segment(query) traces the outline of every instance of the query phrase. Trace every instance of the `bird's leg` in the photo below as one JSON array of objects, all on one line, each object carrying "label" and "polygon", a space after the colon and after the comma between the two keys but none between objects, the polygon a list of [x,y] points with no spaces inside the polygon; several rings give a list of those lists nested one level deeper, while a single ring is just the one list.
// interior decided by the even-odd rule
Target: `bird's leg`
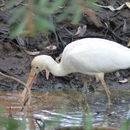
[{"label": "bird's leg", "polygon": [[83,87],[86,88],[88,87],[87,82],[89,80],[87,75],[84,75],[83,78]]},{"label": "bird's leg", "polygon": [[111,105],[112,103],[111,104],[110,94],[111,94],[109,89],[104,79],[104,74],[102,73],[98,74],[97,76],[101,82],[102,85],[105,90],[105,91],[107,95],[108,100],[108,104]]},{"label": "bird's leg", "polygon": [[106,84],[105,80],[101,80],[102,85],[104,88],[107,95],[108,100],[108,104],[111,105],[112,103],[111,104],[110,94],[111,94]]}]

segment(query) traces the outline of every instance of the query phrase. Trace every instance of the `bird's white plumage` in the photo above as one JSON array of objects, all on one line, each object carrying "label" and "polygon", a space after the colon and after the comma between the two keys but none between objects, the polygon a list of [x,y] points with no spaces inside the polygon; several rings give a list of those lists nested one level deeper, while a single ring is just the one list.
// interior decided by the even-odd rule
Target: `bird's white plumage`
[{"label": "bird's white plumage", "polygon": [[32,63],[33,68],[38,66],[40,71],[44,70],[44,69],[49,71],[53,74],[57,76],[64,76],[70,73],[77,72],[84,73],[82,74],[96,75],[101,73],[104,74],[105,72],[109,72],[121,69],[125,69],[130,67],[130,49],[117,43],[112,41],[99,38],[87,38],[83,39],[77,40],[73,42],[66,46],[64,50],[62,55],[61,62],[59,63],[55,62],[52,57],[45,55],[36,56],[33,60]]},{"label": "bird's white plumage", "polygon": [[108,40],[97,38],[86,38],[84,39],[78,40],[71,43],[65,48],[62,55],[61,63],[66,69],[66,65],[70,70],[77,72],[80,72],[86,74],[90,74],[94,75],[96,73],[102,73],[114,71],[120,69],[125,69],[130,67],[130,49],[123,46],[115,42]]}]

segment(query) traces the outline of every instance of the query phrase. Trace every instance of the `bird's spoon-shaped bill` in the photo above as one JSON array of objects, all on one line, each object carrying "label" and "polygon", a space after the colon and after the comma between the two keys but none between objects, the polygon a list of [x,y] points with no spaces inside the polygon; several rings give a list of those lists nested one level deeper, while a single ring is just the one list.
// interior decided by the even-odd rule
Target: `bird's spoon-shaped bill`
[{"label": "bird's spoon-shaped bill", "polygon": [[[34,69],[31,69],[30,73],[28,77],[27,84],[26,82],[26,87],[23,91],[21,95],[22,99],[22,103],[25,107],[25,105],[28,101],[29,99],[30,101],[31,96],[31,92],[30,91],[35,80],[36,80],[37,76],[38,75]],[[46,78],[48,81],[49,77],[49,71],[46,70]]]},{"label": "bird's spoon-shaped bill", "polygon": [[30,73],[29,74],[28,79],[26,85],[28,87],[31,89],[34,82],[37,77],[37,74],[34,69],[31,69]]},{"label": "bird's spoon-shaped bill", "polygon": [[21,95],[22,100],[22,104],[25,105],[28,101],[31,96],[30,93],[31,95],[30,90],[31,89],[34,82],[37,77],[37,74],[32,68],[31,71],[28,77],[27,84],[26,82],[26,87],[23,91]]}]

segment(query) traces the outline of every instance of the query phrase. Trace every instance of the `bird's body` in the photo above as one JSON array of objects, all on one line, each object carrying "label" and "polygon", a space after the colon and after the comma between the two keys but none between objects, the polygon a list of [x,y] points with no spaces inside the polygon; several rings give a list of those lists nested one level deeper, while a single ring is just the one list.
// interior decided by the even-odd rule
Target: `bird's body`
[{"label": "bird's body", "polygon": [[60,63],[57,63],[52,57],[45,55],[36,56],[33,60],[31,66],[32,64],[31,74],[32,72],[37,73],[43,70],[46,70],[56,76],[64,76],[70,73],[78,72],[81,73],[89,75],[94,75],[99,78],[107,94],[109,102],[110,104],[110,92],[104,80],[104,73],[109,72],[110,72],[121,69],[125,69],[130,67],[130,49],[119,44],[115,42],[108,40],[97,38],[87,38],[79,40],[73,42],[66,46],[63,52],[62,57]]},{"label": "bird's body", "polygon": [[36,56],[32,62],[32,66],[36,63],[34,62],[41,64],[40,63],[45,65],[46,63],[47,68],[53,75],[58,76],[64,76],[70,73],[79,72],[84,74],[93,75],[100,73],[112,72],[113,71],[121,69],[125,69],[130,67],[130,49],[115,42],[103,39],[97,38],[85,38],[87,39],[83,39],[75,41],[66,46],[64,50],[61,58],[61,62],[59,64],[55,62],[52,58],[52,57],[46,55],[42,55]]},{"label": "bird's body", "polygon": [[123,46],[115,42],[103,39],[95,38],[85,38],[87,39],[83,39],[75,41],[71,43],[64,49],[62,58],[61,59],[61,63],[59,63],[65,67],[67,66],[69,69],[70,71],[72,68],[72,71],[77,72],[77,71],[81,73],[94,75],[96,73],[102,73],[111,72],[120,69],[125,69],[130,67],[130,49]]}]

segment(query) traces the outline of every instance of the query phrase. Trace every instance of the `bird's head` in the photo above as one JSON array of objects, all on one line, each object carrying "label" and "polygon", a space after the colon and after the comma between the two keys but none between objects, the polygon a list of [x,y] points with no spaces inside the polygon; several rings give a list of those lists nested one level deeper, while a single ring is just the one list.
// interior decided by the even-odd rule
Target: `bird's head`
[{"label": "bird's head", "polygon": [[31,70],[28,78],[27,85],[28,86],[30,86],[31,87],[34,81],[37,77],[37,76],[39,73],[40,72],[44,70],[46,71],[46,77],[48,80],[49,76],[49,70],[48,65],[50,61],[51,60],[53,59],[49,56],[45,55],[40,55],[38,56],[37,56],[32,60],[31,65]]}]

